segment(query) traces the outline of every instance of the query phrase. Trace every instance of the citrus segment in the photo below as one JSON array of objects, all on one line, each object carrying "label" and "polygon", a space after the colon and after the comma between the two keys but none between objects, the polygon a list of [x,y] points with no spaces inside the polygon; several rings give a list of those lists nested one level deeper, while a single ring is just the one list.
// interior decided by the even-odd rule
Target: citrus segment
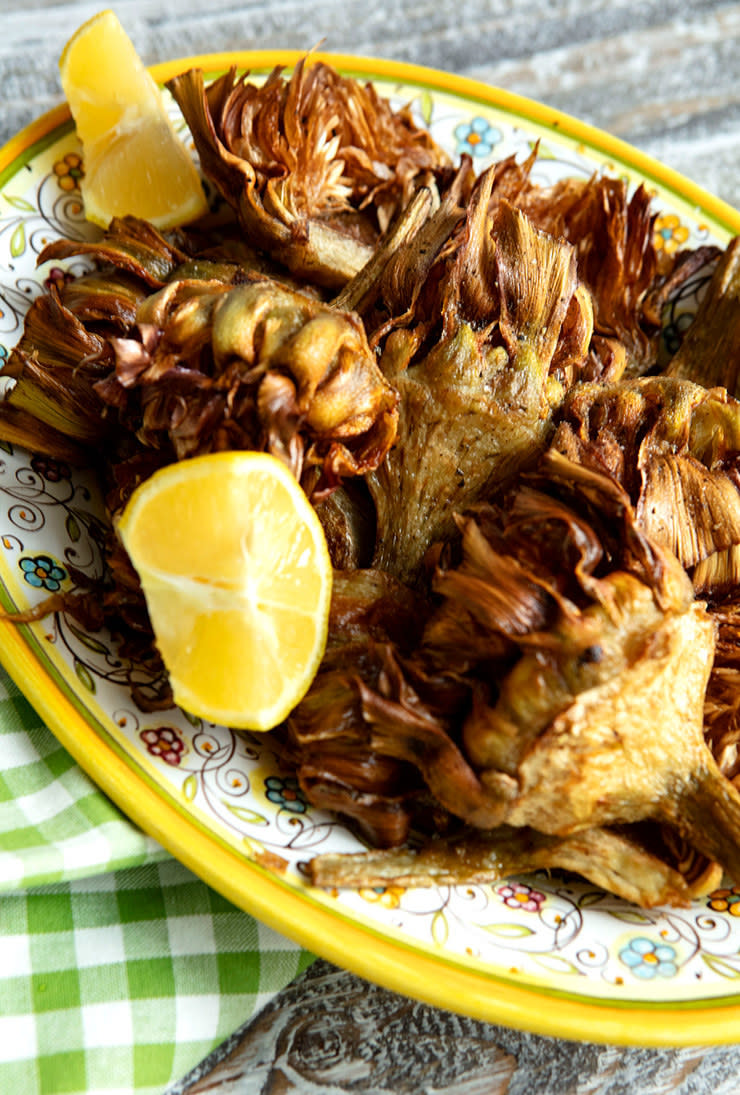
[{"label": "citrus segment", "polygon": [[316,513],[295,478],[281,462],[266,454],[239,451],[210,454],[166,466],[141,484],[133,494],[117,526],[123,544],[139,575],[157,644],[170,677],[174,698],[185,709],[212,722],[263,731],[279,724],[305,694],[317,670],[326,645],[332,569],[324,534]]},{"label": "citrus segment", "polygon": [[190,221],[206,213],[207,206],[201,181],[190,154],[173,128],[161,94],[114,13],[109,10],[100,12],[81,26],[66,44],[60,59],[60,78],[82,144],[85,174],[81,186],[87,219],[106,227],[113,216],[136,215],[163,229]]}]

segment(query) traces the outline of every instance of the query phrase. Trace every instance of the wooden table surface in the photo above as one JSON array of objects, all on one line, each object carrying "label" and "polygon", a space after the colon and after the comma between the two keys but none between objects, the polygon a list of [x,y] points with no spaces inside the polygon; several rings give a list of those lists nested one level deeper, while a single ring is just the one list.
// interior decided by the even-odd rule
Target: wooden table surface
[{"label": "wooden table surface", "polygon": [[[607,130],[666,163],[735,206],[740,207],[740,4],[703,0],[523,0],[343,0],[209,0],[119,0],[113,5],[146,62],[236,48],[310,48],[321,41],[327,50],[405,60],[470,76],[540,100]],[[736,1095],[740,1090],[740,1046],[650,1050],[588,1045],[534,1036],[459,1017],[376,988],[320,959],[192,1074],[170,1090],[169,1095],[320,1095],[417,1095],[542,1095],[667,1095]],[[0,0],[0,143],[62,98],[56,74],[60,48],[73,29],[105,4],[68,0]]]}]

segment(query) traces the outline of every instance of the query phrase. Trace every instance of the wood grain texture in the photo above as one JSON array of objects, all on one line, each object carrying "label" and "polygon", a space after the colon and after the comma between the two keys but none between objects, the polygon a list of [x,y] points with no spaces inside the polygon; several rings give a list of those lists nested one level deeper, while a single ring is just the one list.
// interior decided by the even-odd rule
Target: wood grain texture
[{"label": "wood grain texture", "polygon": [[209,1062],[168,1095],[507,1095],[736,1095],[740,1089],[740,1047],[647,1050],[585,1044],[535,1036],[468,1019],[392,994],[319,960],[273,1000],[251,1024],[233,1038],[213,1068]]},{"label": "wood grain texture", "polygon": [[[611,132],[660,159],[735,206],[740,205],[740,4],[699,0],[565,0],[376,0],[315,0],[307,10],[302,0],[175,0],[117,0],[116,10],[145,60],[150,63],[170,58],[237,48],[310,48],[320,42],[331,51],[393,58],[464,74],[545,102]],[[0,142],[61,99],[56,66],[62,45],[77,26],[105,4],[86,0],[0,0]]]},{"label": "wood grain texture", "polygon": [[[403,60],[473,77],[546,103],[620,136],[740,208],[740,4],[702,0],[528,0],[318,0],[212,0],[110,0],[147,63],[206,52],[262,48],[308,49],[320,42],[327,50]],[[374,986],[319,960],[168,1095],[543,1095],[738,1095],[740,1091],[740,1047],[646,1050],[590,1045],[534,1036],[467,1019],[410,1000]],[[63,44],[80,23],[105,5],[106,0],[0,0],[0,143],[61,100],[56,64]]]}]

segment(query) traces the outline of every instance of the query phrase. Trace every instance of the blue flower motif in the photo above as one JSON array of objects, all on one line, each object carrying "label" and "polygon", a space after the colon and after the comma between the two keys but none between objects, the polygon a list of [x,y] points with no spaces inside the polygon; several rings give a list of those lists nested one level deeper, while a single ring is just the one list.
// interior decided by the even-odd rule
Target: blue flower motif
[{"label": "blue flower motif", "polygon": [[476,116],[469,122],[458,124],[454,130],[454,135],[457,141],[457,155],[466,152],[475,157],[483,158],[491,154],[495,145],[502,140],[503,135],[499,129],[491,124],[488,120],[480,116]]},{"label": "blue flower motif", "polygon": [[644,937],[636,937],[620,950],[619,957],[624,964],[629,967],[634,975],[642,979],[651,979],[657,976],[662,977],[673,977],[678,973],[675,948],[667,944],[657,944]]},{"label": "blue flower motif", "polygon": [[61,584],[67,576],[65,570],[47,555],[39,555],[34,557],[24,556],[19,561],[19,566],[23,572],[25,581],[35,588],[43,588],[50,592],[56,592],[61,588]]},{"label": "blue flower motif", "polygon": [[[8,350],[6,346],[0,343],[0,368],[4,365],[7,360],[9,355]],[[2,318],[3,314],[0,310],[0,318]]]},{"label": "blue flower motif", "polygon": [[308,804],[295,777],[284,778],[276,776],[270,776],[265,779],[266,795],[267,799],[292,813],[301,814],[307,812]]}]

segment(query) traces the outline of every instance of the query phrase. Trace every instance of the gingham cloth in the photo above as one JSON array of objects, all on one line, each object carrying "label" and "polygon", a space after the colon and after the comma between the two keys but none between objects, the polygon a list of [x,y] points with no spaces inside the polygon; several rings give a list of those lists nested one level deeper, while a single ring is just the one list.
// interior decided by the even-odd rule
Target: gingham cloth
[{"label": "gingham cloth", "polygon": [[29,703],[0,668],[0,1094],[9,1095],[162,1095],[312,961],[311,955],[227,902],[130,823],[92,783],[44,726]]}]

